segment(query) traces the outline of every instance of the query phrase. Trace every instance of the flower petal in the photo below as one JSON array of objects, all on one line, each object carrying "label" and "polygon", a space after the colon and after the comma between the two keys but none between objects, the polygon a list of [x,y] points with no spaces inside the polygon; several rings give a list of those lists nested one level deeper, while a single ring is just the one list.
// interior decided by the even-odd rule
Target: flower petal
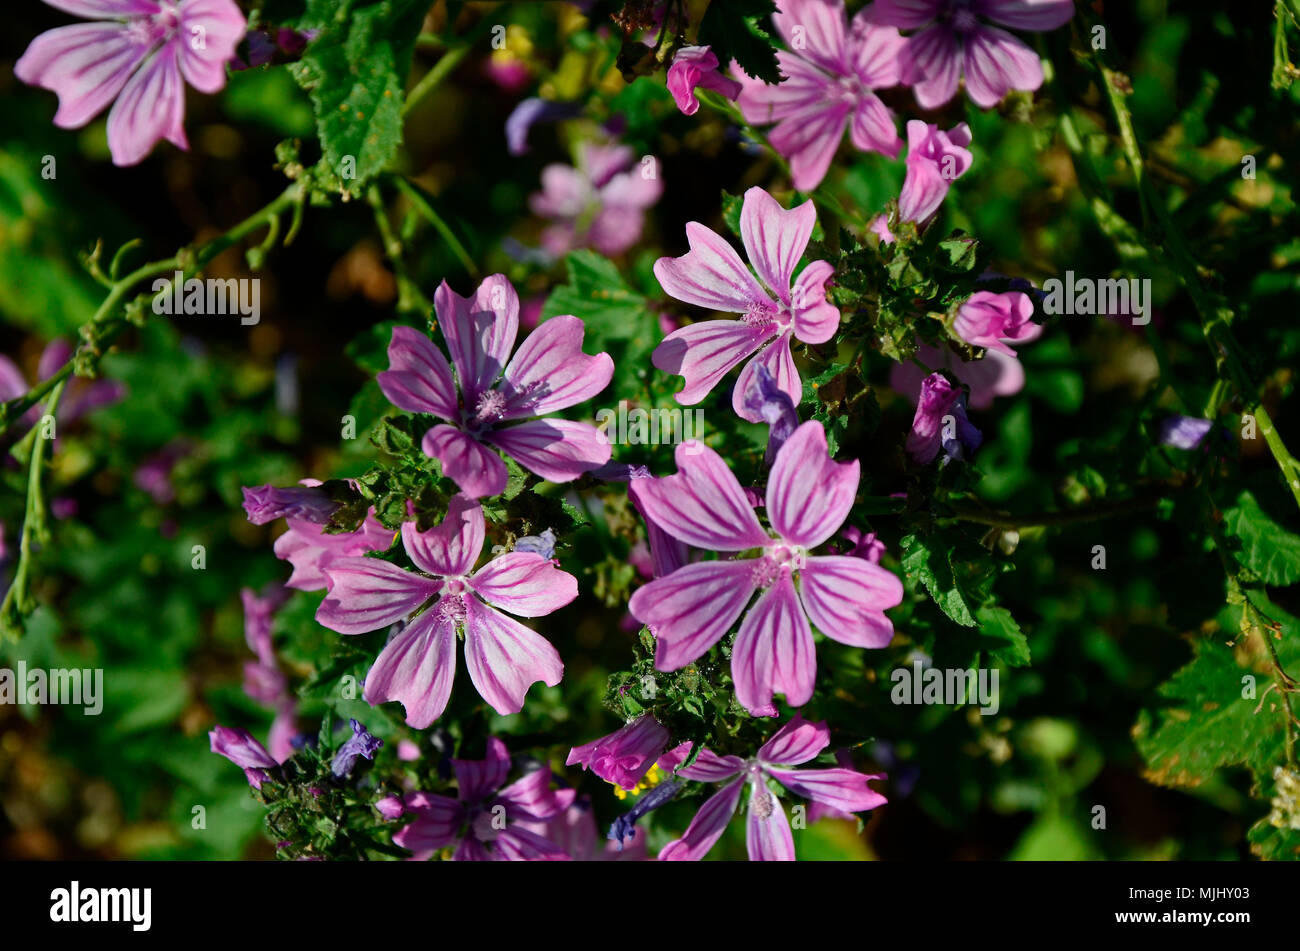
[{"label": "flower petal", "polygon": [[377,379],[383,394],[395,407],[412,412],[432,414],[448,420],[456,420],[459,416],[459,406],[451,368],[446,359],[426,335],[411,327],[396,326],[393,331],[388,351],[389,369],[378,374]]},{"label": "flower petal", "polygon": [[813,723],[804,719],[801,714],[796,713],[793,718],[767,740],[758,752],[758,757],[764,764],[797,765],[810,761],[822,752],[830,743],[829,729],[824,721]]},{"label": "flower petal", "polygon": [[747,190],[744,196],[739,222],[742,240],[748,257],[758,275],[782,302],[789,304],[791,280],[795,267],[806,249],[816,222],[816,213],[812,201],[807,201],[787,211],[763,189],[755,186]]},{"label": "flower petal", "polygon": [[419,531],[414,520],[402,523],[402,537],[405,550],[415,564],[421,569],[431,574],[443,576],[458,576],[468,574],[477,560],[484,544],[485,524],[481,507],[477,501],[459,493],[449,501],[447,513],[440,524],[424,532]]},{"label": "flower petal", "polygon": [[180,21],[178,32],[183,45],[180,51],[180,66],[186,81],[201,92],[212,94],[221,89],[226,82],[226,63],[234,57],[236,49],[245,32],[246,22],[234,0],[187,0],[179,7]]},{"label": "flower petal", "polygon": [[578,318],[566,315],[553,317],[536,328],[521,344],[505,370],[499,390],[507,402],[500,418],[509,419],[540,415],[571,407],[596,395],[608,385],[614,370],[612,358],[606,353],[588,355],[583,352],[584,323]]},{"label": "flower petal", "polygon": [[419,855],[435,852],[452,844],[457,838],[464,819],[464,809],[461,803],[448,797],[430,794],[420,794],[420,806],[412,808],[416,815],[414,821],[395,832],[392,837],[395,844]]},{"label": "flower petal", "polygon": [[713,783],[722,782],[738,774],[745,766],[745,760],[738,756],[720,756],[706,748],[701,750],[695,761],[689,766],[679,770],[678,766],[686,760],[692,746],[691,742],[684,742],[661,756],[656,763],[660,769],[693,780]]},{"label": "flower petal", "polygon": [[694,547],[712,551],[739,551],[763,545],[769,540],[737,479],[716,451],[692,439],[675,447],[675,458],[679,472],[671,476],[633,480],[628,489],[640,511],[659,525],[667,533]]},{"label": "flower petal", "polygon": [[820,422],[810,421],[801,425],[782,447],[771,470],[766,491],[766,503],[769,521],[786,541],[811,549],[830,538],[847,517],[859,484],[860,466],[856,459],[846,463],[837,463],[830,458],[824,430]]},{"label": "flower petal", "polygon": [[789,823],[779,799],[757,778],[750,781],[751,795],[746,823],[747,853],[751,861],[796,861],[794,843]]},{"label": "flower petal", "polygon": [[788,47],[819,66],[833,73],[844,73],[847,67],[846,20],[843,2],[830,3],[825,0],[781,0],[776,13],[772,17],[773,25]]},{"label": "flower petal", "polygon": [[1067,23],[1074,16],[1074,3],[1070,0],[979,0],[972,6],[976,12],[1001,24],[1023,30],[1038,31],[1050,31]]},{"label": "flower petal", "polygon": [[967,93],[973,102],[983,108],[992,108],[1012,89],[1030,91],[1037,90],[1042,84],[1044,77],[1041,61],[1034,51],[1014,35],[995,27],[983,26],[970,34],[966,40],[964,68]]},{"label": "flower petal", "polygon": [[472,597],[466,597],[467,617],[465,625],[465,661],[472,681],[480,694],[496,712],[504,715],[517,713],[522,709],[525,695],[532,684],[539,681],[554,687],[562,679],[564,667],[557,651],[544,637]]},{"label": "flower petal", "polygon": [[897,576],[885,569],[864,559],[850,556],[820,556],[809,559],[800,576],[802,602],[809,618],[821,633],[841,643],[856,647],[877,648],[886,646],[893,637],[893,624],[882,612],[901,603],[904,588]]},{"label": "flower petal", "polygon": [[15,74],[22,82],[54,91],[59,96],[59,107],[53,123],[61,128],[75,128],[85,124],[106,107],[118,94],[149,51],[149,44],[135,37],[126,24],[115,23],[81,23],[50,30],[37,36],[14,66]]},{"label": "flower petal", "polygon": [[441,424],[431,428],[423,438],[422,449],[425,454],[440,461],[445,475],[453,480],[464,494],[474,499],[501,494],[506,487],[508,472],[505,464],[491,448],[451,425]]},{"label": "flower petal", "polygon": [[121,166],[135,165],[144,159],[160,139],[165,138],[181,149],[189,149],[183,126],[185,102],[184,85],[178,64],[178,41],[174,39],[165,44],[137,70],[127,83],[110,111],[107,124],[107,139],[114,164]]},{"label": "flower petal", "polygon": [[690,249],[687,254],[676,258],[664,257],[655,261],[654,272],[664,291],[675,299],[712,310],[743,314],[756,304],[768,302],[769,297],[746,267],[736,251],[726,240],[702,224],[693,221],[686,224],[686,233]]},{"label": "flower petal", "polygon": [[457,779],[458,797],[462,802],[469,803],[481,802],[498,791],[505,782],[509,771],[510,759],[507,747],[503,741],[491,736],[487,741],[486,754],[484,760],[452,759],[452,765]]},{"label": "flower petal", "polygon": [[326,576],[328,593],[315,614],[317,622],[339,633],[356,634],[373,631],[402,619],[438,592],[441,583],[377,558],[349,557],[335,557],[321,567]]},{"label": "flower petal", "polygon": [[657,857],[661,861],[700,861],[721,836],[736,810],[743,786],[743,779],[737,779],[721,789],[704,803],[694,817],[681,838],[666,844]]},{"label": "flower petal", "polygon": [[559,569],[548,559],[534,553],[516,551],[496,557],[468,579],[468,585],[486,601],[499,608],[521,617],[537,617],[549,614],[572,602],[578,595],[577,581],[573,576]]},{"label": "flower petal", "polygon": [[820,184],[826,173],[843,137],[852,107],[843,101],[823,99],[819,105],[806,113],[783,120],[769,134],[769,143],[780,153],[789,159],[792,184],[801,191],[810,192]]},{"label": "flower petal", "polygon": [[565,811],[573,802],[576,796],[576,789],[551,789],[552,770],[546,766],[533,770],[500,791],[494,800],[506,806],[507,818],[512,821],[546,821]]},{"label": "flower petal", "polygon": [[492,385],[505,367],[518,332],[519,301],[515,289],[503,274],[494,274],[484,279],[472,297],[462,297],[454,292],[444,279],[434,294],[435,311],[460,382],[466,406],[474,407],[480,395]]},{"label": "flower petal", "polygon": [[584,473],[608,462],[612,452],[607,436],[593,425],[576,421],[549,418],[535,420],[487,432],[484,439],[500,447],[525,468],[546,480],[558,483],[572,481]]},{"label": "flower petal", "polygon": [[802,396],[802,385],[796,369],[790,347],[790,333],[782,334],[746,364],[739,375],[732,392],[732,408],[741,418],[751,422],[764,422],[761,412],[747,404],[746,396],[758,382],[758,369],[760,365],[766,368],[777,388],[787,395],[793,405],[797,406]]},{"label": "flower petal", "polygon": [[416,729],[424,729],[438,719],[446,708],[453,684],[456,661],[456,635],[452,621],[440,619],[434,607],[414,620],[385,646],[366,675],[363,696],[373,707],[389,701],[401,702],[405,711],[405,723]]},{"label": "flower petal", "polygon": [[663,578],[652,581],[636,591],[629,602],[629,610],[639,621],[650,626],[657,640],[656,668],[665,671],[675,670],[697,659],[729,630],[749,602],[755,589],[753,578],[754,564],[747,560],[701,562],[688,565]]},{"label": "flower petal", "polygon": [[743,621],[733,649],[731,667],[737,701],[755,716],[776,716],[772,700],[773,693],[783,693],[791,706],[799,707],[811,700],[816,672],[815,646],[810,628],[788,573],[783,572],[775,583],[763,593]]},{"label": "flower petal", "polygon": [[912,86],[917,103],[924,109],[932,109],[944,105],[956,95],[960,79],[963,56],[962,48],[952,31],[942,24],[936,24],[908,38],[902,81]]},{"label": "flower petal", "polygon": [[792,301],[794,309],[794,333],[799,340],[806,343],[817,344],[829,341],[838,329],[840,318],[839,310],[826,299],[825,283],[834,275],[834,268],[826,261],[818,260],[810,263],[799,275],[792,292]]},{"label": "flower petal", "polygon": [[766,767],[765,771],[788,789],[800,796],[849,813],[856,813],[873,809],[887,801],[885,797],[869,788],[867,781],[884,777],[860,773],[849,769],[837,768],[813,770],[794,770]]},{"label": "flower petal", "polygon": [[694,323],[669,333],[653,352],[652,361],[655,367],[665,372],[684,377],[683,389],[676,394],[677,401],[684,405],[693,405],[700,402],[734,366],[755,352],[773,334],[770,328],[748,324],[744,321],[715,320]]}]

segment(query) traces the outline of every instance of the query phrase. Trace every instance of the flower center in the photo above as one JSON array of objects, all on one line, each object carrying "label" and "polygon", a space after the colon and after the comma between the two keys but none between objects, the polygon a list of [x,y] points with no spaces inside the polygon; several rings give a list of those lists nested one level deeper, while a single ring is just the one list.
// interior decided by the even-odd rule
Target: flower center
[{"label": "flower center", "polygon": [[491,389],[480,394],[476,402],[472,422],[476,424],[481,428],[490,424],[501,416],[506,408],[506,399],[498,390]]},{"label": "flower center", "polygon": [[969,33],[978,27],[979,22],[974,11],[970,9],[970,0],[954,0],[950,8],[949,19],[951,29],[960,33]]},{"label": "flower center", "polygon": [[790,324],[791,316],[786,308],[781,307],[769,300],[759,300],[751,302],[748,310],[742,315],[742,319],[749,327],[768,333],[783,331]]},{"label": "flower center", "polygon": [[448,593],[439,600],[436,609],[440,620],[457,625],[463,624],[467,617],[467,608],[464,599],[461,595],[461,590],[452,590],[452,584],[464,584],[460,582],[448,582]]},{"label": "flower center", "polygon": [[788,574],[794,571],[800,570],[806,566],[807,555],[802,547],[789,545],[781,541],[775,541],[768,545],[762,557],[756,560],[753,573],[753,581],[756,586],[766,589],[778,580],[783,573]]}]

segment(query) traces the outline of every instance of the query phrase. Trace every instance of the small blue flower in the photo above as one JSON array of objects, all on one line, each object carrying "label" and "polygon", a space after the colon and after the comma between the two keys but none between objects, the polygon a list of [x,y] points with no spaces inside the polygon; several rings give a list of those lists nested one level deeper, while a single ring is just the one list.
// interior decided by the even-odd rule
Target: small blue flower
[{"label": "small blue flower", "polygon": [[345,778],[351,775],[357,757],[364,757],[369,760],[373,760],[375,752],[383,746],[383,741],[369,734],[364,725],[354,718],[350,720],[354,735],[348,738],[336,752],[331,765],[331,773],[338,778]]}]

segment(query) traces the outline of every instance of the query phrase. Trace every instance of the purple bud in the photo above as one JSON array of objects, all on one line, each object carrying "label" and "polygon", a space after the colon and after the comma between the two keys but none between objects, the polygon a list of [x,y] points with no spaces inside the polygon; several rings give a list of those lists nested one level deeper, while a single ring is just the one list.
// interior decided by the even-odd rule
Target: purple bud
[{"label": "purple bud", "polygon": [[1196,449],[1214,425],[1211,420],[1174,414],[1161,423],[1157,439],[1159,444],[1183,450],[1191,450]]},{"label": "purple bud", "polygon": [[297,518],[324,526],[339,507],[321,489],[311,486],[276,487],[265,485],[259,487],[243,488],[243,505],[252,524],[263,525],[282,517]]},{"label": "purple bud", "polygon": [[517,539],[514,546],[514,552],[528,552],[538,554],[547,559],[553,558],[557,539],[553,531],[548,528],[537,536],[526,536]]},{"label": "purple bud", "polygon": [[357,757],[373,760],[375,752],[383,746],[383,741],[369,734],[364,726],[357,719],[351,719],[353,734],[337,751],[331,764],[331,773],[338,778],[345,778],[351,775]]}]

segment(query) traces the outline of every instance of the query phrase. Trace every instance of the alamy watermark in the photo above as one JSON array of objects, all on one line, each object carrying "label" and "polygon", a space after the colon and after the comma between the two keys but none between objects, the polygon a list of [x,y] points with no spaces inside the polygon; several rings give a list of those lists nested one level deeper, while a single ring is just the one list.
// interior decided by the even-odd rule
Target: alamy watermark
[{"label": "alamy watermark", "polygon": [[621,400],[617,409],[600,409],[596,415],[597,425],[602,428],[610,443],[628,445],[656,445],[679,444],[695,440],[686,450],[698,452],[703,445],[703,409],[661,408],[628,408],[627,400]]},{"label": "alamy watermark", "polygon": [[894,684],[891,694],[891,701],[897,705],[946,705],[953,706],[978,702],[981,715],[995,715],[1000,708],[999,691],[999,670],[986,668],[974,669],[953,668],[943,669],[925,665],[921,660],[915,660],[911,667],[898,667],[891,672],[890,679]]},{"label": "alamy watermark", "polygon": [[172,278],[157,278],[151,287],[155,295],[151,306],[156,315],[176,316],[185,315],[191,316],[237,314],[241,316],[241,324],[247,326],[256,325],[260,319],[260,278],[224,279],[210,278],[203,280],[196,278],[185,279],[182,271],[176,271]]},{"label": "alamy watermark", "polygon": [[1150,321],[1152,298],[1151,279],[1108,279],[1076,278],[1073,270],[1067,270],[1064,281],[1058,278],[1050,278],[1042,284],[1045,295],[1042,301],[1043,311],[1050,315],[1092,315],[1129,316],[1133,325],[1144,326]]},{"label": "alamy watermark", "polygon": [[28,668],[25,662],[19,661],[16,669],[0,668],[0,705],[12,704],[23,705],[82,705],[84,715],[99,715],[103,708],[103,669],[56,668],[52,669]]}]

